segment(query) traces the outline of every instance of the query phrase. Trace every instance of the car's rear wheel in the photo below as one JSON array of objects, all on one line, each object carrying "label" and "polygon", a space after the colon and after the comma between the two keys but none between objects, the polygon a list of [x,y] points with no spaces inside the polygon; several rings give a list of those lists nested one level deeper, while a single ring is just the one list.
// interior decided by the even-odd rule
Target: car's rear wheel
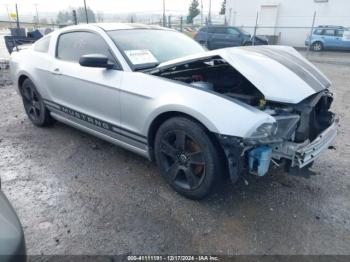
[{"label": "car's rear wheel", "polygon": [[163,123],[156,134],[155,143],[155,157],[158,165],[165,179],[175,191],[191,199],[201,199],[208,195],[214,188],[220,184],[222,173],[222,167],[217,149],[203,126],[191,120],[184,117],[176,117],[170,119]]},{"label": "car's rear wheel", "polygon": [[51,125],[56,121],[51,117],[50,113],[45,106],[42,98],[35,86],[31,80],[27,78],[23,82],[21,89],[21,93],[24,107],[27,115],[30,120],[34,125],[39,126],[47,126]]},{"label": "car's rear wheel", "polygon": [[320,42],[316,42],[311,45],[311,49],[316,52],[322,51],[323,49],[323,44]]}]

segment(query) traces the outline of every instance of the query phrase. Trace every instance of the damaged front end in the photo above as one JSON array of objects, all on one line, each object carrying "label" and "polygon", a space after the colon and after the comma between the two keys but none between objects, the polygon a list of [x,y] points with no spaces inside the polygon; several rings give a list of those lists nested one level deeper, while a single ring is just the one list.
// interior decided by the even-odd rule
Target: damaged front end
[{"label": "damaged front end", "polygon": [[[268,113],[276,119],[275,133],[270,135],[266,133],[265,137],[256,138],[252,137],[247,138],[242,142],[248,147],[253,147],[252,151],[254,152],[262,147],[271,149],[270,160],[278,165],[282,162],[286,163],[288,167],[297,167],[302,168],[312,163],[320,154],[323,151],[329,147],[336,137],[339,121],[329,109],[333,100],[333,96],[329,91],[325,90],[310,97],[295,105],[291,104],[287,104],[267,103],[262,110]],[[250,172],[255,173],[261,176],[266,174],[266,172],[257,172],[262,155],[249,153],[249,168]]]},{"label": "damaged front end", "polygon": [[329,109],[333,100],[332,94],[327,91],[323,91],[310,97],[295,105],[289,104],[280,104],[273,102],[267,102],[262,106],[258,106],[259,109],[267,113],[275,118],[276,122],[272,124],[262,124],[248,138],[242,138],[219,135],[217,135],[227,158],[230,177],[232,182],[236,182],[239,176],[244,170],[248,170],[250,174],[261,176],[266,175],[272,163],[277,166],[281,165],[288,168],[293,167],[297,167],[302,168],[311,164],[325,150],[330,146],[336,137],[339,121]]},{"label": "damaged front end", "polygon": [[[248,169],[250,173],[263,177],[268,171],[271,162],[278,166],[284,162],[289,167],[304,167],[313,162],[334,140],[337,134],[338,121],[330,110],[334,95],[328,91],[331,82],[315,67],[293,49],[288,47],[256,47],[254,48],[243,48],[223,49],[209,52],[207,55],[170,62],[148,71],[147,73],[187,84],[195,88],[221,96],[245,107],[253,108],[263,112],[275,119],[275,123],[263,123],[245,137],[240,137],[216,134],[225,153],[231,180],[235,182],[244,169]],[[233,122],[232,126],[240,124]]]}]

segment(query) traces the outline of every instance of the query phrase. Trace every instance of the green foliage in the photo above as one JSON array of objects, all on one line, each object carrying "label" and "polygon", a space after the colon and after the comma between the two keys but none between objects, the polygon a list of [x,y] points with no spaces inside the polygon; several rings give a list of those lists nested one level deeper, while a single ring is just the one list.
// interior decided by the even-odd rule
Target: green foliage
[{"label": "green foliage", "polygon": [[226,7],[226,0],[223,0],[220,12],[219,14],[221,15],[225,15]]},{"label": "green foliage", "polygon": [[59,11],[58,15],[57,16],[57,23],[59,24],[63,24],[67,23],[67,22],[72,20],[71,14],[67,11]]},{"label": "green foliage", "polygon": [[[77,17],[78,23],[85,23],[86,21],[86,16],[84,7],[79,7],[77,10]],[[89,23],[93,23],[97,21],[96,20],[95,13],[89,8],[87,8],[87,11]]]},{"label": "green foliage", "polygon": [[[57,23],[59,24],[63,24],[72,23],[73,21],[73,17],[72,10],[60,10],[57,16]],[[84,7],[80,7],[76,9],[78,23],[84,23],[86,22],[86,18],[85,11]],[[96,20],[95,13],[89,8],[87,8],[87,11],[89,23],[93,23],[97,21]]]},{"label": "green foliage", "polygon": [[198,9],[199,4],[198,0],[192,0],[191,4],[189,8],[189,13],[187,17],[187,23],[193,23],[193,21],[194,17],[195,17],[200,14],[200,12],[199,7]]}]

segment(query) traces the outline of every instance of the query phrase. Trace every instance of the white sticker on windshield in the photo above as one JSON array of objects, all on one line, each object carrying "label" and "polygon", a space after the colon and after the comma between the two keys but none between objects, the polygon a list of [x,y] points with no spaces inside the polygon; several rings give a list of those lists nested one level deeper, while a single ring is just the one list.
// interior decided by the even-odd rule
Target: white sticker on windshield
[{"label": "white sticker on windshield", "polygon": [[137,65],[142,64],[155,63],[159,62],[157,60],[152,53],[148,50],[126,50],[125,53],[130,60],[132,64]]}]

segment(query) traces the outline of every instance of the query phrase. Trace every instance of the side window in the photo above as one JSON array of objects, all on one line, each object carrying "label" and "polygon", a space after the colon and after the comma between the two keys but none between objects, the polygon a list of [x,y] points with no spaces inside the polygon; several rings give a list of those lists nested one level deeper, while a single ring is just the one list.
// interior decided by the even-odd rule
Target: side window
[{"label": "side window", "polygon": [[325,29],[324,31],[324,35],[329,36],[334,36],[335,34],[335,30],[333,29]]},{"label": "side window", "polygon": [[111,61],[115,61],[109,50],[108,46],[102,38],[98,35],[94,33],[88,32],[72,32],[70,33],[64,33],[59,37],[57,51],[57,58],[62,60],[74,62],[79,62],[80,57],[84,55],[91,54],[101,54],[107,56]]},{"label": "side window", "polygon": [[343,37],[344,31],[345,30],[337,30],[336,32],[336,36],[339,37]]},{"label": "side window", "polygon": [[215,28],[215,33],[218,34],[227,34],[226,28],[217,27],[219,28]]},{"label": "side window", "polygon": [[237,36],[240,35],[240,32],[234,28],[227,28],[227,32],[228,34]]},{"label": "side window", "polygon": [[318,29],[314,30],[313,34],[316,35],[322,35],[323,29]]},{"label": "side window", "polygon": [[210,28],[209,26],[208,31],[208,33],[215,33],[215,29],[214,28]]},{"label": "side window", "polygon": [[35,51],[47,53],[49,48],[51,37],[52,36],[47,36],[49,37],[45,37],[37,41],[34,45],[34,49]]}]

